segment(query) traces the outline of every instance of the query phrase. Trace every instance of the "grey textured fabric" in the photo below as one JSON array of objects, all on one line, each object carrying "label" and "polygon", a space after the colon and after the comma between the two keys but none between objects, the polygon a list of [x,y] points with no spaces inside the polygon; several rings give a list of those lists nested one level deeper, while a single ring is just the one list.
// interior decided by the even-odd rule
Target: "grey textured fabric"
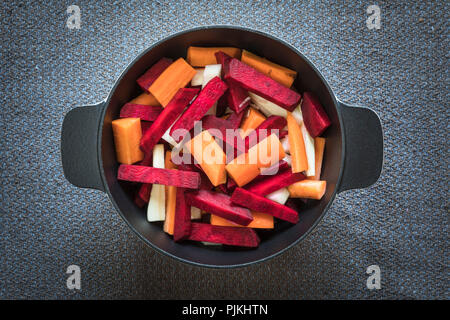
[{"label": "grey textured fabric", "polygon": [[[81,10],[81,30],[69,30],[66,26],[67,8],[73,1],[21,2],[1,1],[0,48],[1,127],[0,150],[1,271],[0,298],[185,298],[191,299],[241,298],[310,299],[331,298],[382,299],[393,298],[449,298],[448,175],[449,82],[448,73],[448,6],[444,1],[376,2],[381,8],[381,30],[369,30],[366,25],[368,1],[343,2],[338,4],[310,1],[191,1],[174,2],[152,1],[108,4],[104,1],[75,1]],[[337,97],[344,101],[374,109],[382,119],[385,137],[385,162],[383,174],[377,184],[364,190],[349,191],[338,195],[327,215],[313,233],[300,244],[268,262],[240,269],[222,270],[205,269],[183,264],[160,254],[145,245],[121,220],[104,192],[75,188],[65,180],[60,163],[60,130],[64,115],[73,107],[97,102],[106,97],[115,80],[130,61],[152,43],[180,30],[207,24],[231,24],[249,27],[277,36],[298,48],[315,63],[330,83]],[[82,290],[74,292],[66,288],[66,267],[72,264],[80,265],[82,273]],[[381,290],[366,289],[366,267],[375,263],[381,267]]]}]

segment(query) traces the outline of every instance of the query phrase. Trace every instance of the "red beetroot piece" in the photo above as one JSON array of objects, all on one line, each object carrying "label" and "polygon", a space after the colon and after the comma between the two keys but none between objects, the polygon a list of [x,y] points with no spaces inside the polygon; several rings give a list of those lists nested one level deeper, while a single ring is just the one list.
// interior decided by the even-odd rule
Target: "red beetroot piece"
[{"label": "red beetroot piece", "polygon": [[282,85],[274,80],[242,62],[237,59],[233,58],[224,69],[225,74],[224,79],[227,81],[231,81],[248,91],[253,92],[289,111],[293,111],[300,101],[302,95]]},{"label": "red beetroot piece", "polygon": [[141,121],[141,124],[142,136],[144,136],[147,130],[151,127],[152,123],[153,122],[147,121]]},{"label": "red beetroot piece", "polygon": [[[234,125],[227,120],[222,119],[212,115],[208,115],[202,118],[202,126],[203,130],[208,130],[214,137],[218,138],[224,142],[225,142],[231,146],[235,149],[241,152],[245,152],[245,144],[240,135],[236,134],[233,138],[229,133],[234,132],[235,129],[231,126]],[[227,146],[222,146],[225,151]],[[218,136],[218,130],[221,133]],[[227,135],[227,129],[229,134]]]},{"label": "red beetroot piece", "polygon": [[136,165],[132,165],[120,164],[118,172],[118,180],[144,183],[159,184],[179,187],[183,188],[198,189],[200,185],[200,174],[195,172],[168,169],[164,169],[144,166]]},{"label": "red beetroot piece", "polygon": [[182,188],[177,188],[176,201],[176,205],[174,221],[174,231],[173,235],[174,241],[179,241],[185,239],[187,239],[190,234],[191,230],[191,207],[187,204],[185,196],[185,190]]},{"label": "red beetroot piece", "polygon": [[145,121],[154,121],[160,114],[164,109],[160,106],[153,106],[134,104],[130,103],[126,103],[120,110],[120,118],[139,118]]},{"label": "red beetroot piece", "polygon": [[264,178],[257,181],[253,181],[246,185],[245,188],[248,191],[256,194],[261,196],[265,196],[275,191],[288,186],[294,183],[307,178],[301,173],[292,173],[292,169],[288,168],[275,175],[267,175],[263,176]]},{"label": "red beetroot piece", "polygon": [[148,89],[159,76],[173,61],[172,59],[167,58],[163,57],[156,63],[151,67],[141,76],[137,79],[137,83],[142,89],[143,90],[149,93]]},{"label": "red beetroot piece", "polygon": [[151,151],[164,134],[199,91],[199,89],[185,88],[178,89],[178,91],[169,103],[163,110],[151,126],[145,133],[141,139],[140,144],[140,148],[144,151],[145,155],[141,165],[148,165],[151,161],[152,156]]},{"label": "red beetroot piece", "polygon": [[246,112],[242,112],[238,114],[237,113],[233,113],[229,116],[227,120],[230,124],[233,129],[238,129],[240,126],[245,113]]},{"label": "red beetroot piece", "polygon": [[174,137],[174,132],[177,130],[183,129],[189,132],[194,126],[195,121],[201,120],[206,113],[223,94],[227,90],[227,85],[219,77],[215,77],[211,80],[210,80],[190,106],[175,123],[171,129],[170,134],[179,143],[183,138],[183,136],[178,135]]},{"label": "red beetroot piece", "polygon": [[301,107],[304,123],[306,128],[311,136],[314,137],[320,136],[331,124],[330,120],[324,109],[320,103],[318,99],[313,93],[309,92],[305,92],[303,95],[303,101]]},{"label": "red beetroot piece", "polygon": [[193,222],[191,226],[190,234],[187,239],[195,241],[203,241],[228,245],[247,247],[258,247],[260,240],[257,234],[253,229],[249,228],[225,226],[219,226],[203,223],[199,223]]},{"label": "red beetroot piece", "polygon": [[221,217],[244,226],[248,225],[253,219],[251,212],[248,209],[232,204],[228,195],[218,192],[214,192],[206,190],[198,190],[198,191],[187,193],[186,198],[189,205],[199,208],[204,211]]},{"label": "red beetroot piece", "polygon": [[201,168],[199,168],[193,164],[179,164],[177,166],[179,170],[195,172],[199,173],[201,177],[201,180],[200,189],[203,189],[212,190],[214,187],[209,179],[206,175]]},{"label": "red beetroot piece", "polygon": [[238,187],[234,191],[231,197],[232,203],[248,208],[254,211],[265,213],[272,215],[277,218],[293,223],[297,223],[299,219],[298,214],[295,210],[259,195],[255,194],[244,189]]},{"label": "red beetroot piece", "polygon": [[[272,130],[277,133],[278,138],[279,134],[283,128],[288,124],[285,118],[280,116],[270,116],[263,122],[253,131],[247,136],[245,141],[246,145],[246,150],[247,150],[256,144],[272,134]],[[266,134],[262,134],[264,129]]]},{"label": "red beetroot piece", "polygon": [[[240,86],[230,81],[226,81],[228,88],[226,94],[225,92],[227,104],[228,102],[228,107],[236,113],[242,112],[250,103],[250,98],[246,90]],[[216,59],[218,63],[222,65],[222,77],[224,74],[224,70],[228,70],[229,66],[228,65],[232,58],[228,55],[221,51],[215,53]]]},{"label": "red beetroot piece", "polygon": [[[148,203],[150,197],[152,186],[153,185],[149,183],[146,183],[142,184],[136,196],[136,199],[139,199],[139,203],[143,203],[142,202],[145,204]],[[141,208],[143,206],[142,204]],[[137,204],[139,205],[138,202]]]}]

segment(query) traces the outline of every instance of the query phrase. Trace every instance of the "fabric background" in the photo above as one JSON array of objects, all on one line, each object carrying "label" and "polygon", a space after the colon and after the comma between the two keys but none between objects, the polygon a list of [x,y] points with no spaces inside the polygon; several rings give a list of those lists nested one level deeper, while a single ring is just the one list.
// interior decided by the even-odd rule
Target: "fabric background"
[{"label": "fabric background", "polygon": [[[386,2],[382,1],[344,1],[334,4],[327,1],[182,1],[114,2],[77,0],[36,2],[2,1],[0,5],[1,123],[0,199],[1,225],[1,298],[144,298],[161,299],[182,298],[193,299],[256,298],[293,299],[362,299],[449,298],[448,213],[448,139],[449,125],[448,18],[449,6],[443,1]],[[381,116],[385,137],[385,161],[383,173],[377,184],[364,190],[349,191],[338,195],[327,215],[311,235],[298,245],[270,261],[241,269],[222,270],[206,269],[183,264],[156,252],[141,241],[121,220],[104,192],[76,188],[64,179],[60,159],[60,131],[64,115],[74,107],[98,102],[107,96],[115,80],[130,61],[152,43],[180,30],[211,24],[229,24],[245,26],[274,35],[294,45],[313,61],[329,82],[338,98],[349,103],[370,107]],[[66,288],[66,267],[72,264],[80,265],[82,273],[82,291],[71,291]],[[380,265],[382,290],[366,289],[366,268],[373,264]],[[375,3],[381,7],[381,30],[368,30],[366,7]],[[81,30],[71,30],[66,27],[67,6],[77,4],[81,10]]]}]

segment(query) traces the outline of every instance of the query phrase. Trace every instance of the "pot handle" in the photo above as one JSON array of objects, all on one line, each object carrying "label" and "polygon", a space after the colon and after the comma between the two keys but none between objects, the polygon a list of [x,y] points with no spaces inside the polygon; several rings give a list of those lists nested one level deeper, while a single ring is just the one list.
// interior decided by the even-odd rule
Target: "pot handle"
[{"label": "pot handle", "polygon": [[374,111],[368,108],[350,106],[345,103],[339,101],[341,113],[343,119],[345,146],[345,154],[344,167],[340,185],[338,191],[339,192],[352,189],[368,187],[376,182],[381,174],[383,163],[383,133],[380,119]]},{"label": "pot handle", "polygon": [[101,178],[98,149],[98,144],[99,124],[105,101],[103,101],[95,105],[86,106],[74,108],[67,113],[63,121],[61,136],[61,156],[64,175],[69,182],[78,187],[98,189],[98,190],[105,191],[104,185]]}]

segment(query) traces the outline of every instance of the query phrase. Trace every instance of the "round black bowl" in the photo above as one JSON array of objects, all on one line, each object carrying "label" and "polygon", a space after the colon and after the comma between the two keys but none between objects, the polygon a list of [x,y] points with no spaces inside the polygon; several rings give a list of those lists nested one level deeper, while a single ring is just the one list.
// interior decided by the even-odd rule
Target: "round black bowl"
[{"label": "round black bowl", "polygon": [[[211,267],[236,267],[263,261],[275,256],[302,240],[318,223],[324,215],[337,193],[350,189],[366,187],[376,182],[381,172],[383,159],[383,138],[381,124],[377,115],[370,109],[350,106],[338,101],[324,78],[311,62],[301,53],[290,45],[272,36],[246,28],[226,26],[212,26],[192,29],[180,32],[154,44],[133,60],[117,80],[108,97],[103,101],[95,105],[75,108],[66,115],[63,123],[61,143],[62,162],[65,176],[73,184],[79,187],[94,188],[106,192],[119,213],[132,230],[144,241],[155,249],[181,261],[197,265]],[[298,72],[298,76],[293,86],[300,92],[311,91],[315,93],[326,110],[332,122],[332,126],[325,131],[326,145],[322,174],[322,179],[327,180],[327,190],[321,201],[309,201],[306,205],[300,201],[295,202],[298,208],[300,220],[297,224],[278,222],[274,230],[257,232],[262,240],[260,246],[254,250],[223,246],[210,246],[192,242],[175,243],[170,236],[163,232],[161,224],[147,222],[145,211],[134,204],[128,184],[121,183],[116,179],[118,167],[115,155],[111,121],[119,116],[120,108],[140,92],[135,80],[148,68],[162,57],[185,57],[187,48],[192,45],[199,46],[231,46],[245,49]]]}]

